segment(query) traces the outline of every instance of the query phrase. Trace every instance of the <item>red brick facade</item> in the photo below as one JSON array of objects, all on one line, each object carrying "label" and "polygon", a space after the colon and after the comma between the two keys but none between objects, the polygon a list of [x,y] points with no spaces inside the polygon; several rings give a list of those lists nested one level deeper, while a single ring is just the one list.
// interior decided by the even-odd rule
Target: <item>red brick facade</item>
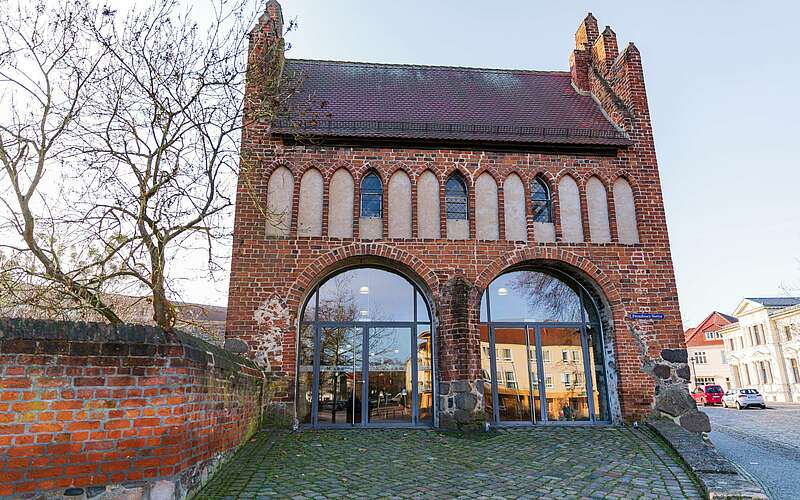
[{"label": "red brick facade", "polygon": [[220,459],[248,439],[260,426],[261,371],[221,350],[183,335],[168,335],[154,328],[142,326],[111,327],[107,325],[40,321],[7,320],[0,322],[0,498],[52,491],[55,498],[68,488],[94,488],[94,496],[110,487],[113,498],[147,498],[147,489],[159,484],[178,499],[196,487]]},{"label": "red brick facade", "polygon": [[[541,146],[506,148],[477,144],[456,146],[445,142],[415,146],[387,141],[359,142],[325,140],[311,144],[271,134],[268,122],[251,124],[243,133],[242,154],[243,175],[238,194],[226,339],[243,339],[253,357],[266,343],[271,345],[265,359],[276,380],[272,401],[291,409],[293,380],[295,376],[298,315],[312,289],[337,268],[378,262],[395,268],[420,285],[434,309],[438,347],[437,377],[440,381],[473,380],[481,378],[478,320],[481,294],[491,281],[511,266],[529,263],[552,265],[566,271],[592,289],[602,301],[604,321],[613,343],[619,404],[625,419],[639,419],[652,409],[656,385],[662,383],[650,370],[655,364],[664,362],[661,349],[682,349],[683,334],[640,54],[632,43],[618,55],[615,37],[610,28],[599,34],[596,21],[590,14],[580,26],[571,60],[573,85],[582,91],[590,92],[611,120],[632,139],[633,145],[618,148],[552,147]],[[355,181],[355,200],[359,199],[359,182],[368,169],[379,173],[385,185],[393,172],[403,168],[412,182],[412,239],[388,239],[384,223],[384,239],[369,241],[359,240],[359,203],[354,203],[353,239],[297,236],[299,185],[304,171],[317,168],[324,178],[323,235],[327,234],[328,181],[338,168],[349,169]],[[527,242],[504,240],[503,180],[514,172],[522,179],[529,201],[531,180],[541,174],[553,188],[565,174],[574,177],[580,189],[582,224],[587,243],[563,243],[558,194],[553,198],[556,243],[535,243],[531,210],[527,209]],[[460,171],[470,188],[470,240],[418,239],[416,179],[427,169],[434,173],[442,187],[451,172]],[[266,197],[269,175],[281,165],[289,169],[295,180],[291,224],[288,238],[267,238],[260,202]],[[498,183],[500,240],[476,241],[474,183],[482,172],[489,172]],[[619,244],[612,184],[623,176],[633,188],[639,233],[639,244]],[[606,186],[611,234],[611,243],[591,243],[585,183],[593,175]],[[253,57],[276,39],[267,15],[254,33]],[[664,320],[631,320],[628,315],[638,312],[664,313]],[[281,312],[256,322],[257,312],[270,303]],[[280,14],[274,1],[269,10],[276,25]],[[441,210],[441,235],[446,235],[445,213]],[[673,372],[669,382],[684,383]],[[440,207],[445,207],[443,188],[440,193]]]}]

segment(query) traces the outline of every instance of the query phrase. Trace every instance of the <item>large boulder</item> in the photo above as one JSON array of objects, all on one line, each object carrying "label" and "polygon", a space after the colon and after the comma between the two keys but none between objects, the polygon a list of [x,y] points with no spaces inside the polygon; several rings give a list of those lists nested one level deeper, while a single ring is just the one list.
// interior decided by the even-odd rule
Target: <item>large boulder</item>
[{"label": "large boulder", "polygon": [[677,417],[698,410],[695,402],[689,394],[686,386],[680,385],[675,385],[664,389],[660,393],[656,398],[655,409],[673,417]]},{"label": "large boulder", "polygon": [[698,411],[693,412],[682,415],[679,419],[680,426],[691,432],[697,433],[710,432],[711,430],[710,421],[706,413]]}]

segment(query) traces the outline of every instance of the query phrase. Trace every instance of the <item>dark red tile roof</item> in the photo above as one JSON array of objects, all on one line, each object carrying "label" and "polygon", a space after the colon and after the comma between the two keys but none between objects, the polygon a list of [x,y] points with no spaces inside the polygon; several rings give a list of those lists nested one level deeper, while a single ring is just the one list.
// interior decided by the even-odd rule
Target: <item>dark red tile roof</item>
[{"label": "dark red tile roof", "polygon": [[623,146],[631,143],[627,136],[612,124],[591,96],[579,94],[572,86],[569,72],[490,69],[303,60],[286,61],[285,74],[297,89],[288,102],[288,114],[273,121],[273,132],[286,133],[301,130],[301,123],[310,128],[309,133],[324,136],[506,142],[519,143]]}]

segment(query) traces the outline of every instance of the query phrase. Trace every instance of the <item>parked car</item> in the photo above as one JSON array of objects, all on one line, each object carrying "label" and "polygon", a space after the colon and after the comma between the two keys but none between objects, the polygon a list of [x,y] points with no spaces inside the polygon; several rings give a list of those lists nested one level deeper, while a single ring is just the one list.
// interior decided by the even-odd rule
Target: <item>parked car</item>
[{"label": "parked car", "polygon": [[691,393],[697,404],[710,405],[722,404],[722,401],[724,392],[721,386],[712,384],[699,386]]},{"label": "parked car", "polygon": [[740,410],[751,407],[758,407],[762,409],[767,408],[763,397],[757,389],[749,388],[728,390],[722,398],[722,403],[723,407],[728,408],[734,407]]}]

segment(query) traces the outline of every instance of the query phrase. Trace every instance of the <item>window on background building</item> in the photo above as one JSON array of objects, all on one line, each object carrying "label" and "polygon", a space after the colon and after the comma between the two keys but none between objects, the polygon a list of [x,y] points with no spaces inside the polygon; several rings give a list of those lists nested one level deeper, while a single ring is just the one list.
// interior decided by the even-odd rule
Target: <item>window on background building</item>
[{"label": "window on background building", "polygon": [[565,386],[569,386],[571,385],[570,382],[571,381],[570,377],[570,373],[562,373],[562,381]]},{"label": "window on background building", "polygon": [[574,362],[578,362],[579,360],[579,351],[575,350],[573,350],[572,353],[572,361]]},{"label": "window on background building", "polygon": [[694,354],[696,364],[707,364],[707,360],[706,353],[705,351],[699,351]]},{"label": "window on background building", "polygon": [[517,387],[517,383],[515,375],[513,371],[506,371],[505,373],[506,387],[514,389],[518,388]]},{"label": "window on background building", "polygon": [[790,361],[791,371],[792,371],[794,383],[800,383],[800,368],[798,365],[798,360],[794,358],[791,358]]},{"label": "window on background building", "polygon": [[724,350],[722,351],[720,351],[720,359],[722,364],[726,364],[727,363],[726,359],[726,355]]},{"label": "window on background building", "polygon": [[487,346],[483,346],[485,347],[482,347],[483,354],[485,357],[489,357],[490,355],[489,347]]},{"label": "window on background building", "polygon": [[772,384],[773,383],[774,383],[773,375],[771,367],[771,362],[769,361],[765,361],[764,364],[766,368],[767,377],[768,383]]},{"label": "window on background building", "polygon": [[704,385],[715,384],[715,378],[713,377],[696,377],[696,384],[699,385]]},{"label": "window on background building", "polygon": [[360,194],[361,198],[361,217],[368,218],[382,218],[382,207],[383,191],[381,181],[377,174],[373,173],[369,173],[362,181]]},{"label": "window on background building", "polygon": [[705,335],[705,339],[708,341],[710,341],[714,339],[714,333],[712,332],[706,332]]},{"label": "window on background building", "polygon": [[567,362],[569,361],[569,352],[567,351],[562,351],[562,362],[566,363]]},{"label": "window on background building", "polygon": [[459,174],[453,174],[447,181],[445,187],[445,193],[446,215],[447,219],[456,220],[468,220],[468,213],[467,190],[464,181]]},{"label": "window on background building", "polygon": [[792,334],[791,327],[790,325],[786,325],[785,327],[784,325],[784,332],[785,340],[788,341],[792,339]]},{"label": "window on background building", "polygon": [[747,385],[749,386],[752,384],[750,372],[749,364],[745,364],[744,366],[743,364],[745,378],[746,380]]},{"label": "window on background building", "polygon": [[544,363],[549,363],[551,362],[550,355],[550,351],[546,350],[543,350],[542,354],[542,358]]},{"label": "window on background building", "polygon": [[536,177],[532,183],[531,188],[532,212],[534,222],[552,223],[552,204],[550,190],[544,180],[540,177]]},{"label": "window on background building", "polygon": [[503,348],[502,351],[502,360],[507,361],[512,361],[512,353],[510,348]]},{"label": "window on background building", "polygon": [[765,363],[763,361],[759,362],[758,361],[758,366],[760,381],[764,384],[768,383],[767,372]]},{"label": "window on background building", "polygon": [[553,380],[551,376],[547,376],[545,379],[545,385],[547,389],[552,389],[553,387]]}]

